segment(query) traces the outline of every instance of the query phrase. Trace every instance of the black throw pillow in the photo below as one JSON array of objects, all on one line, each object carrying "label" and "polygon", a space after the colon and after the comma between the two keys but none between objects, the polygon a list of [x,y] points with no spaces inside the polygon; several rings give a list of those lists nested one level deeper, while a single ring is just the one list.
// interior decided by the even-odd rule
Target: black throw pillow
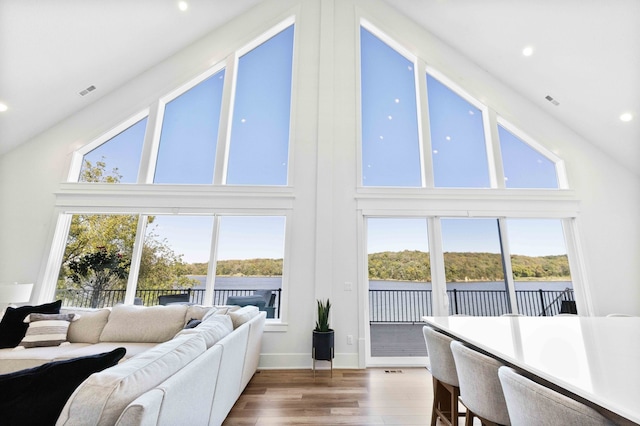
[{"label": "black throw pillow", "polygon": [[48,363],[37,367],[3,375],[0,375],[0,423],[7,426],[22,425],[55,425],[58,418],[68,399],[78,386],[94,372],[98,372],[115,365],[126,354],[126,349],[121,347],[110,352]]},{"label": "black throw pillow", "polygon": [[191,329],[197,327],[202,321],[200,320],[191,318],[187,323],[184,328],[185,329]]},{"label": "black throw pillow", "polygon": [[12,348],[17,346],[21,341],[25,335],[29,325],[28,323],[23,323],[26,316],[32,313],[51,314],[58,314],[63,301],[59,300],[58,301],[46,304],[35,306],[24,306],[16,308],[8,307],[0,323],[0,348]]}]

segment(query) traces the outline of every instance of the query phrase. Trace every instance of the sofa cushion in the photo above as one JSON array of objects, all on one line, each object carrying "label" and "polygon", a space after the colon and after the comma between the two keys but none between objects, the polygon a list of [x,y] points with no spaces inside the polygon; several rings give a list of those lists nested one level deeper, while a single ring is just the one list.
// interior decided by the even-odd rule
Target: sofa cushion
[{"label": "sofa cushion", "polygon": [[75,348],[71,351],[67,351],[51,354],[56,357],[51,360],[62,360],[91,355],[110,351],[121,346],[126,349],[126,353],[123,359],[123,361],[142,353],[158,345],[154,343],[124,342],[101,342],[94,344],[72,344]]},{"label": "sofa cushion", "polygon": [[62,361],[48,363],[37,367],[0,376],[0,411],[3,424],[12,425],[51,425],[55,423],[68,398],[81,383],[90,375],[95,372],[101,371],[116,364],[124,356],[125,351],[122,347],[113,351],[102,354]]},{"label": "sofa cushion", "polygon": [[169,340],[184,327],[187,305],[175,305],[146,307],[134,305],[115,305],[100,336],[100,342],[132,342],[161,343]]},{"label": "sofa cushion", "polygon": [[[93,346],[85,343],[70,343],[72,344],[52,347],[38,347],[22,350],[18,350],[11,348],[0,349],[0,374],[4,374],[13,372],[24,369],[36,367],[55,360],[58,358],[63,359],[75,358],[76,356],[70,354],[75,351],[85,347]],[[104,351],[92,351],[77,356],[88,355],[93,355]],[[109,349],[114,349],[114,346]]]},{"label": "sofa cushion", "polygon": [[230,316],[235,330],[237,328],[259,314],[259,307],[251,305],[247,305],[235,311],[229,312],[229,316]]},{"label": "sofa cushion", "polygon": [[58,346],[67,341],[67,332],[70,324],[78,315],[73,313],[69,314],[40,314],[34,313],[28,315],[23,322],[28,322],[28,328],[26,333],[19,346],[26,348],[53,346]]},{"label": "sofa cushion", "polygon": [[195,305],[187,305],[187,311],[185,317],[185,324],[191,319],[203,320],[202,319],[210,310],[215,309],[211,306]]},{"label": "sofa cushion", "polygon": [[97,309],[85,308],[61,308],[60,313],[77,313],[80,317],[72,322],[69,327],[67,336],[67,340],[72,343],[98,343],[102,332],[108,320],[111,310],[110,308]]},{"label": "sofa cushion", "polygon": [[206,349],[203,338],[198,335],[187,335],[168,341],[98,374],[92,375],[79,386],[67,402],[58,419],[57,425],[113,425],[127,405],[144,393],[161,383],[203,353]]},{"label": "sofa cushion", "polygon": [[5,313],[0,322],[0,348],[12,348],[17,346],[25,335],[29,325],[23,322],[26,316],[32,313],[37,313],[54,314],[59,313],[62,301],[58,301],[46,304],[35,306],[24,306],[16,308],[10,307],[6,309]]},{"label": "sofa cushion", "polygon": [[237,306],[217,306],[219,307],[214,307],[210,310],[203,316],[202,320],[205,321],[212,316],[217,315],[227,315],[230,311],[239,309],[239,307]]},{"label": "sofa cushion", "polygon": [[224,337],[233,331],[233,325],[231,319],[228,315],[213,315],[201,323],[197,328],[191,329],[184,329],[177,334],[176,337],[186,335],[201,334],[205,341],[207,348],[210,348]]}]

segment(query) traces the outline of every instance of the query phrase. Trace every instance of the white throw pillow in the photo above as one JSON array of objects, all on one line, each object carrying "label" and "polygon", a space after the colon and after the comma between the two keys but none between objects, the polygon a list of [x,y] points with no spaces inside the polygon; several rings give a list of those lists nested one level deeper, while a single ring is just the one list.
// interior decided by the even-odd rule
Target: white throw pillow
[{"label": "white throw pillow", "polygon": [[259,314],[259,310],[257,306],[247,305],[233,312],[229,312],[229,316],[230,316],[235,330],[237,328]]}]

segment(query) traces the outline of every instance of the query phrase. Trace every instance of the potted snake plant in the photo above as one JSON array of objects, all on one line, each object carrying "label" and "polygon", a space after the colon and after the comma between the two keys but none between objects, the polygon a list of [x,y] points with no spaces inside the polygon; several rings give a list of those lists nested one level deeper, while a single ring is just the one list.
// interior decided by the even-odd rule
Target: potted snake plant
[{"label": "potted snake plant", "polygon": [[317,300],[317,314],[318,318],[316,322],[316,326],[313,332],[313,340],[312,353],[314,360],[324,360],[331,361],[334,357],[334,330],[329,327],[329,317],[331,305],[329,299],[325,301]]}]

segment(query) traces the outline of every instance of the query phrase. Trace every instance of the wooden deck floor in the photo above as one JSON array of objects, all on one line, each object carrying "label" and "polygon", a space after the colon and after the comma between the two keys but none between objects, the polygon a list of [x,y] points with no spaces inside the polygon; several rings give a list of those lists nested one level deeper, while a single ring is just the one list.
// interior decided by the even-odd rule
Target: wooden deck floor
[{"label": "wooden deck floor", "polygon": [[371,368],[362,370],[334,370],[332,378],[328,370],[317,371],[314,379],[312,370],[263,370],[256,373],[228,416],[223,425],[359,425],[429,425],[432,400],[432,378],[425,368],[409,368],[393,369]]},{"label": "wooden deck floor", "polygon": [[397,356],[401,357],[410,356],[427,356],[427,352],[422,330],[424,324],[401,324],[371,324],[370,328],[371,340],[371,355],[374,357],[390,357]]}]

